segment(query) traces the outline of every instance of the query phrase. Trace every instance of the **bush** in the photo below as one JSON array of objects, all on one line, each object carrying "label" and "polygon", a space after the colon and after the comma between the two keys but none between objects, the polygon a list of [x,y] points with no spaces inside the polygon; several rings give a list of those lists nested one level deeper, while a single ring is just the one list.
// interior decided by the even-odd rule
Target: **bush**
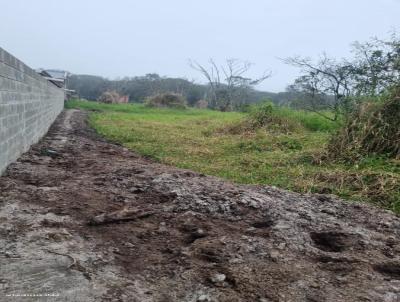
[{"label": "bush", "polygon": [[208,103],[206,100],[202,99],[201,99],[197,101],[195,105],[196,108],[203,109],[207,109],[209,104]]},{"label": "bush", "polygon": [[253,108],[253,110],[250,110],[249,121],[253,129],[262,128],[266,127],[271,130],[276,130],[282,132],[294,132],[303,129],[303,126],[297,120],[293,119],[289,116],[280,113],[281,108],[277,107],[271,102],[265,102]]},{"label": "bush", "polygon": [[117,103],[120,97],[120,95],[115,91],[105,91],[107,92],[103,92],[98,98],[98,101],[104,103],[112,104],[113,103]]},{"label": "bush", "polygon": [[186,100],[184,96],[180,94],[174,93],[161,93],[163,94],[158,94],[154,96],[150,97],[145,100],[145,104],[147,107],[168,108],[185,109],[186,107]]},{"label": "bush", "polygon": [[236,123],[228,127],[227,131],[232,134],[238,134],[248,132],[253,132],[259,129],[263,128],[269,131],[284,133],[295,132],[300,130],[304,130],[303,126],[298,121],[294,120],[287,116],[280,114],[280,107],[275,106],[272,102],[264,102],[264,103],[252,106],[248,109],[248,115],[246,119],[239,123]]},{"label": "bush", "polygon": [[[274,105],[271,101],[267,101],[260,104],[247,106],[242,108],[243,111],[248,114],[246,119],[241,122],[231,125],[225,130],[232,134],[238,134],[246,132],[253,132],[258,129],[264,128],[265,130],[282,133],[289,133],[307,131],[314,131],[329,132],[337,129],[340,125],[340,121],[332,121],[318,114],[318,113],[292,109],[288,107]],[[324,112],[323,114],[329,116],[332,112]]]},{"label": "bush", "polygon": [[333,157],[344,159],[348,161],[356,161],[368,156],[383,156],[391,158],[400,158],[400,90],[398,87],[384,102],[369,102],[361,104],[354,114],[350,117],[347,123],[331,141],[329,145],[329,154]]}]

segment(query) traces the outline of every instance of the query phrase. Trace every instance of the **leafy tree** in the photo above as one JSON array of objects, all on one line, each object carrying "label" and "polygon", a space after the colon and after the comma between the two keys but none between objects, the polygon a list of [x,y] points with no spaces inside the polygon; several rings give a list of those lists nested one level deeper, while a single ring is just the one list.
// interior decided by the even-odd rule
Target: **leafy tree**
[{"label": "leafy tree", "polygon": [[400,40],[394,33],[389,41],[377,40],[376,38],[364,43],[357,42],[353,44],[353,48],[354,58],[350,60],[336,60],[323,55],[319,60],[315,61],[308,58],[299,57],[295,57],[284,59],[284,62],[301,69],[302,74],[288,89],[304,96],[303,100],[306,108],[319,114],[324,115],[319,111],[323,108],[330,108],[334,113],[333,120],[337,120],[338,116],[342,114],[347,115],[352,112],[356,105],[367,97],[380,95],[390,87],[395,85],[400,82]]},{"label": "leafy tree", "polygon": [[[347,111],[349,106],[348,102],[352,92],[352,76],[355,70],[353,65],[345,61],[338,62],[333,59],[328,57],[324,54],[317,62],[313,62],[310,58],[294,57],[283,60],[288,64],[301,68],[303,75],[296,80],[294,86],[298,91],[302,91],[310,100],[310,106],[308,109],[322,115],[327,118],[336,121],[343,109]],[[321,99],[328,95],[332,97],[332,103],[324,104],[334,112],[333,118],[327,116],[321,113],[317,105]]]},{"label": "leafy tree", "polygon": [[354,73],[355,89],[358,95],[378,95],[384,91],[387,87],[395,85],[400,81],[400,38],[394,33],[389,41],[379,40],[375,38],[370,41],[363,43],[357,42],[353,44],[353,53],[355,54],[354,67],[355,68]]}]

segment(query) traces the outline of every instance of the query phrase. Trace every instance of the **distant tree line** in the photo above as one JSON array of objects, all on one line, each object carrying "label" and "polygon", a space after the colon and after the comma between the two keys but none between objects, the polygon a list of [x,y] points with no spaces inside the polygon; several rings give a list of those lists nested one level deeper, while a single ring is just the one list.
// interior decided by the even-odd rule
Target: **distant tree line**
[{"label": "distant tree line", "polygon": [[276,103],[283,103],[287,102],[286,97],[290,93],[276,93],[259,91],[246,83],[247,79],[240,79],[240,84],[238,78],[230,82],[229,86],[224,83],[218,83],[218,91],[214,90],[212,84],[200,84],[181,78],[177,78],[163,77],[157,74],[154,73],[143,76],[127,77],[121,79],[111,80],[99,76],[89,75],[71,75],[69,82],[69,89],[75,90],[80,97],[90,100],[97,100],[105,91],[115,91],[122,95],[129,95],[130,102],[143,102],[146,98],[160,94],[169,92],[181,94],[185,97],[189,106],[193,106],[200,100],[208,100],[210,108],[219,109],[233,107],[228,109],[238,109],[242,105],[256,103],[266,99],[270,99]]},{"label": "distant tree line", "polygon": [[133,102],[142,102],[148,97],[167,92],[172,92],[182,94],[187,100],[190,105],[194,104],[199,100],[203,98],[205,93],[205,88],[201,85],[199,85],[185,79],[162,77],[154,73],[143,76],[131,77],[125,77],[121,79],[111,80],[99,76],[89,75],[71,75],[69,82],[69,88],[75,90],[80,97],[90,100],[97,100],[105,91],[115,91],[122,95],[129,95],[130,101]]}]

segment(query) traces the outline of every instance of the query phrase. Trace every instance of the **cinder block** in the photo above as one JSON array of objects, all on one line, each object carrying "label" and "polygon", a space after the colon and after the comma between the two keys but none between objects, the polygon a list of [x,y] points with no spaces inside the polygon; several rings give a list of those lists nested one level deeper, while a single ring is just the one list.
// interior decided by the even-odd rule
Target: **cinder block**
[{"label": "cinder block", "polygon": [[0,48],[0,176],[8,164],[15,160],[33,144],[46,134],[48,129],[63,108],[64,102],[64,92],[49,82],[39,75],[32,69],[6,51]]}]

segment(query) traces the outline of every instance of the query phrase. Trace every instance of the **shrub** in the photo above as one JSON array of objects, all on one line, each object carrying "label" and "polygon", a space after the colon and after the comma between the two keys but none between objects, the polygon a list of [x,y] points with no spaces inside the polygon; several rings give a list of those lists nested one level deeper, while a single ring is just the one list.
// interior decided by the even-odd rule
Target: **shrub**
[{"label": "shrub", "polygon": [[207,109],[209,104],[208,103],[206,100],[202,99],[201,99],[197,101],[195,105],[196,108],[203,109]]},{"label": "shrub", "polygon": [[107,92],[103,92],[98,98],[98,101],[104,103],[109,103],[109,104],[113,103],[117,103],[120,97],[120,95],[115,91],[105,91]]},{"label": "shrub", "polygon": [[163,94],[158,94],[154,96],[150,97],[145,100],[145,105],[148,107],[156,107],[161,108],[163,107],[168,108],[185,109],[186,107],[186,100],[184,96],[180,94],[174,93],[161,93]]},{"label": "shrub", "polygon": [[385,156],[391,158],[400,158],[400,89],[396,89],[384,102],[369,102],[361,104],[354,114],[350,117],[347,123],[331,141],[329,145],[329,154],[333,157],[344,159],[348,161],[356,161],[361,159],[366,156]]},{"label": "shrub", "polygon": [[[248,113],[247,118],[241,122],[230,125],[224,130],[232,134],[238,134],[248,132],[253,132],[261,128],[274,132],[286,133],[301,132],[306,130],[311,131],[329,132],[338,129],[342,121],[333,121],[329,120],[317,113],[292,109],[288,107],[274,105],[271,101],[267,101],[260,104],[242,107],[242,111]],[[333,114],[330,112],[324,112],[323,115],[328,115]]]},{"label": "shrub", "polygon": [[264,128],[269,131],[286,133],[298,131],[303,129],[303,126],[299,122],[279,113],[280,108],[274,105],[270,102],[265,102],[256,106],[252,106],[249,110],[249,113],[247,118],[241,122],[230,125],[227,130],[230,133],[234,134],[238,134],[246,132],[253,132],[259,129]]}]

